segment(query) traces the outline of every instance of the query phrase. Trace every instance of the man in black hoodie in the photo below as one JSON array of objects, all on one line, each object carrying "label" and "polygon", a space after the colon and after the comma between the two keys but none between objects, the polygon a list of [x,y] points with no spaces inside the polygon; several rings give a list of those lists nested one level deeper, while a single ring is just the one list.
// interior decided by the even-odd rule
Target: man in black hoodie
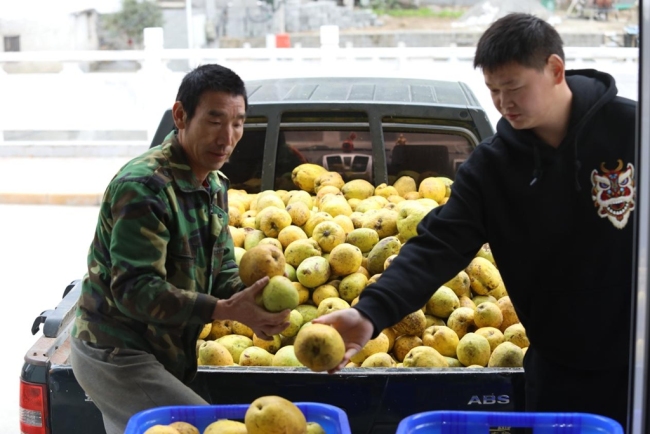
[{"label": "man in black hoodie", "polygon": [[354,308],[322,316],[313,322],[333,325],[342,335],[348,349],[336,372],[370,339],[426,304],[433,292],[467,266],[484,243],[489,243],[512,302],[531,343],[524,360],[527,411],[586,412],[610,416],[626,426],[630,348],[633,233],[632,215],[635,207],[634,169],[636,104],[619,96],[612,76],[593,70],[566,71],[561,38],[549,24],[528,14],[511,14],[494,22],[477,44],[474,66],[481,68],[494,103],[502,115],[495,135],[481,143],[458,171],[449,201],[428,214],[418,226],[418,235],[408,241],[377,282],[365,288]]}]

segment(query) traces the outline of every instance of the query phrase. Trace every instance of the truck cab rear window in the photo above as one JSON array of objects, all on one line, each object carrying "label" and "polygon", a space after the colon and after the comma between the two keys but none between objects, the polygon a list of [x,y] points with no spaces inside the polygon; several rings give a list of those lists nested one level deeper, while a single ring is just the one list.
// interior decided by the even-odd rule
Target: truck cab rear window
[{"label": "truck cab rear window", "polygon": [[411,132],[390,129],[392,130],[384,130],[384,143],[389,181],[393,180],[406,172],[416,172],[420,179],[430,176],[443,176],[454,180],[458,168],[468,157],[473,148],[468,139],[463,136],[449,133],[427,132]]}]

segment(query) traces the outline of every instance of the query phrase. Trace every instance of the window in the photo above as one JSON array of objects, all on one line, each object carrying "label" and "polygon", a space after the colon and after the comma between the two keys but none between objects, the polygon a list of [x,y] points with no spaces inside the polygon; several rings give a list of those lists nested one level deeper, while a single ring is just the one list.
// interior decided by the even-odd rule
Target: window
[{"label": "window", "polygon": [[393,181],[406,172],[416,180],[431,176],[443,176],[453,180],[460,164],[467,159],[472,150],[472,146],[467,138],[461,135],[450,133],[428,132],[413,132],[392,129],[384,131],[385,148],[387,157],[387,164],[389,180]]},{"label": "window", "polygon": [[4,39],[4,51],[7,52],[16,52],[20,51],[20,37],[18,36],[5,36]]},{"label": "window", "polygon": [[339,172],[345,182],[354,179],[364,179],[373,183],[372,158],[372,145],[368,126],[355,126],[353,130],[349,127],[339,127],[320,126],[307,129],[283,129],[280,134],[281,138],[280,142],[287,145],[278,147],[276,166],[276,189],[281,188],[288,189],[286,179],[291,180],[290,175],[292,169],[302,163],[312,163],[322,166],[329,171]]}]

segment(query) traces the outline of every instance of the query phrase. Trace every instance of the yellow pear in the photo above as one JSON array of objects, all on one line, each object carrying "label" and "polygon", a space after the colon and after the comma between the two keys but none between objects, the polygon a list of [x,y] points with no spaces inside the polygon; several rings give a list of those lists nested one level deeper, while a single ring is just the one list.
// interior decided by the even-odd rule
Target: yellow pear
[{"label": "yellow pear", "polygon": [[193,425],[189,423],[182,421],[177,421],[170,424],[168,425],[171,427],[175,428],[179,433],[180,434],[201,434],[197,428]]},{"label": "yellow pear", "polygon": [[510,342],[522,348],[528,347],[530,343],[527,337],[525,329],[521,323],[517,323],[510,326],[504,330],[503,334],[505,342]]},{"label": "yellow pear", "polygon": [[496,347],[492,353],[488,362],[488,367],[523,367],[523,362],[524,354],[522,349],[518,346],[511,342],[503,342]]},{"label": "yellow pear", "polygon": [[474,365],[487,366],[491,352],[489,341],[483,336],[471,332],[464,335],[460,340],[457,347],[457,359],[465,366]]},{"label": "yellow pear", "polygon": [[302,261],[296,270],[297,279],[302,285],[308,288],[315,288],[327,282],[330,276],[331,272],[329,263],[327,259],[321,256],[312,256]]},{"label": "yellow pear", "polygon": [[352,244],[343,242],[334,247],[331,251],[328,260],[333,275],[342,276],[346,276],[357,271],[362,263],[363,255],[360,249],[356,246]]},{"label": "yellow pear", "polygon": [[492,327],[497,328],[501,326],[503,319],[503,315],[499,307],[496,303],[490,302],[484,302],[478,305],[477,305],[474,317],[474,321],[475,325],[479,328],[486,327]]},{"label": "yellow pear", "polygon": [[275,354],[272,362],[272,366],[277,367],[298,367],[303,366],[302,364],[296,357],[293,345],[287,345],[280,348]]},{"label": "yellow pear", "polygon": [[397,223],[398,217],[398,213],[393,210],[382,208],[364,219],[362,227],[372,229],[376,231],[380,239],[395,235],[398,233]]},{"label": "yellow pear", "polygon": [[512,325],[520,322],[517,315],[513,305],[509,296],[504,296],[497,301],[497,305],[498,305],[501,311],[503,316],[503,320],[501,326],[499,327],[502,332],[507,328]]},{"label": "yellow pear", "polygon": [[292,309],[289,315],[289,326],[281,332],[283,337],[291,337],[295,336],[298,332],[303,323],[303,317],[301,313],[296,309]]},{"label": "yellow pear", "polygon": [[469,277],[465,271],[461,271],[443,286],[445,286],[453,290],[455,294],[459,297],[463,296],[470,297],[471,295],[470,282]]},{"label": "yellow pear", "polygon": [[379,242],[379,237],[376,231],[370,228],[356,228],[346,235],[346,242],[355,246],[359,248],[363,254],[371,251],[374,246]]},{"label": "yellow pear", "polygon": [[403,367],[448,367],[449,365],[446,359],[438,351],[431,347],[425,346],[412,348],[403,359]]},{"label": "yellow pear", "polygon": [[417,192],[416,182],[414,178],[410,176],[401,176],[394,182],[393,186],[397,191],[400,196],[405,197],[407,193],[413,192]]},{"label": "yellow pear", "polygon": [[273,335],[271,340],[267,340],[259,338],[258,336],[254,334],[252,340],[252,344],[257,347],[261,348],[272,354],[274,354],[280,349],[281,345],[281,337],[278,335]]},{"label": "yellow pear", "polygon": [[475,313],[473,309],[466,307],[459,307],[451,313],[447,320],[447,326],[456,332],[456,333],[460,339],[469,332],[476,330],[476,327],[474,323],[474,315]]},{"label": "yellow pear", "polygon": [[396,364],[393,358],[386,352],[378,352],[368,356],[361,364],[360,366],[364,368],[368,368],[383,367],[387,368],[390,367],[394,367]]},{"label": "yellow pear", "polygon": [[312,238],[316,241],[323,252],[328,253],[332,251],[334,247],[344,242],[346,238],[346,233],[340,225],[333,221],[323,221],[315,226],[312,232]]},{"label": "yellow pear", "polygon": [[346,199],[342,194],[328,194],[322,198],[320,205],[320,211],[325,212],[329,214],[334,218],[340,215],[348,216],[352,214],[352,209],[350,205]]},{"label": "yellow pear", "polygon": [[336,329],[328,325],[320,324],[313,324],[308,327],[301,329],[296,337],[294,344],[294,349],[297,359],[304,365],[316,372],[327,371],[332,369],[338,365],[343,359],[345,351],[345,345],[343,339]]},{"label": "yellow pear", "polygon": [[239,363],[240,366],[271,366],[273,358],[273,354],[262,348],[255,346],[251,346],[247,348],[240,354]]},{"label": "yellow pear", "polygon": [[291,223],[296,226],[302,226],[308,221],[311,216],[311,209],[308,205],[301,201],[295,201],[297,202],[290,203],[286,206],[285,210],[289,215],[291,219]]},{"label": "yellow pear", "polygon": [[232,321],[231,324],[231,329],[233,334],[242,335],[240,336],[245,336],[252,339],[253,335],[253,331],[251,328],[244,324],[240,322],[236,321]]},{"label": "yellow pear", "polygon": [[208,337],[212,326],[212,323],[208,323],[206,324],[205,324],[201,331],[199,335],[199,339],[204,339]]},{"label": "yellow pear", "polygon": [[368,357],[373,354],[383,352],[387,352],[389,347],[389,339],[384,333],[380,333],[377,337],[368,341],[356,354],[351,357],[351,361],[357,364],[362,364],[366,359]]},{"label": "yellow pear", "polygon": [[341,191],[344,195],[346,199],[356,198],[360,199],[364,199],[373,195],[375,189],[373,185],[369,182],[365,180],[361,179],[357,179],[346,182],[341,188]]},{"label": "yellow pear", "polygon": [[333,221],[333,217],[328,213],[321,211],[317,211],[319,212],[312,213],[306,223],[302,227],[308,237],[312,236],[314,229],[319,223],[326,221]]},{"label": "yellow pear", "polygon": [[243,228],[239,227],[229,226],[229,228],[233,242],[234,246],[238,248],[243,248],[244,244],[245,236],[245,231]]},{"label": "yellow pear", "polygon": [[256,210],[259,212],[268,207],[272,207],[282,209],[284,209],[285,205],[282,199],[273,191],[268,190],[259,194],[256,203]]},{"label": "yellow pear", "polygon": [[394,186],[390,186],[385,183],[380,183],[375,189],[375,195],[378,195],[384,197],[388,199],[391,196],[399,196],[399,192],[397,190]]},{"label": "yellow pear", "polygon": [[354,299],[360,295],[360,294],[367,285],[368,279],[365,274],[359,272],[355,272],[357,273],[352,273],[344,277],[341,281],[338,289],[339,297],[348,302],[349,304]]},{"label": "yellow pear", "polygon": [[316,422],[309,422],[308,421],[307,426],[306,434],[326,434],[326,432],[320,424]]},{"label": "yellow pear", "polygon": [[411,349],[422,345],[422,339],[418,336],[406,335],[402,335],[397,338],[393,346],[393,353],[395,357],[399,362],[403,362],[405,357]]},{"label": "yellow pear", "polygon": [[244,228],[245,232],[244,245],[243,247],[248,251],[257,245],[261,239],[265,238],[266,236],[263,231],[259,230],[254,223],[253,227]]},{"label": "yellow pear", "polygon": [[296,310],[302,315],[303,319],[303,325],[309,322],[319,316],[317,307],[309,304],[302,304],[298,306],[297,305]]},{"label": "yellow pear", "polygon": [[314,190],[317,194],[322,187],[329,186],[333,186],[338,189],[342,188],[345,182],[341,176],[338,172],[328,171],[321,174],[315,178],[314,183]]},{"label": "yellow pear", "polygon": [[424,313],[421,309],[411,313],[402,318],[399,322],[391,328],[395,331],[397,335],[411,335],[420,336],[424,331],[426,327],[426,318]]},{"label": "yellow pear", "polygon": [[312,300],[315,305],[318,306],[322,300],[332,297],[339,297],[339,293],[336,287],[330,284],[323,284],[314,289],[312,296]]},{"label": "yellow pear", "polygon": [[322,252],[318,244],[314,239],[309,238],[307,239],[299,239],[292,242],[285,248],[284,254],[285,262],[297,269],[304,260],[311,257],[321,256]]},{"label": "yellow pear", "polygon": [[222,337],[216,340],[216,342],[222,345],[231,353],[233,361],[239,362],[241,354],[245,349],[253,345],[253,340],[245,336],[231,334]]},{"label": "yellow pear", "polygon": [[458,335],[450,328],[446,326],[431,326],[424,331],[422,338],[423,344],[433,348],[438,351],[441,355],[449,357],[456,357],[456,349],[459,342]]},{"label": "yellow pear", "polygon": [[261,397],[253,401],[245,413],[244,421],[247,430],[247,434],[305,434],[307,427],[306,418],[300,409],[290,401],[279,396],[270,395]]},{"label": "yellow pear", "polygon": [[310,292],[308,288],[304,287],[301,283],[297,281],[293,281],[292,283],[298,292],[299,296],[299,305],[302,305],[309,300],[310,294]]},{"label": "yellow pear", "polygon": [[458,296],[449,288],[445,286],[442,286],[437,289],[427,302],[426,307],[426,312],[440,318],[448,318],[454,310],[461,306]]},{"label": "yellow pear", "polygon": [[228,335],[232,333],[232,321],[228,320],[214,320],[211,324],[210,330],[208,334],[205,338],[207,340],[215,340],[223,336]]},{"label": "yellow pear", "polygon": [[179,431],[175,428],[168,425],[155,425],[146,430],[144,434],[180,434]]},{"label": "yellow pear", "polygon": [[434,177],[427,177],[420,182],[418,189],[420,196],[424,198],[428,198],[438,202],[445,198],[447,189],[444,182],[438,178]]},{"label": "yellow pear", "polygon": [[303,163],[292,170],[292,181],[300,189],[310,193],[314,193],[315,179],[319,176],[327,171],[324,167],[310,163]]},{"label": "yellow pear", "polygon": [[226,419],[222,419],[212,423],[205,428],[203,434],[247,434],[247,429],[245,424],[239,421],[230,420]]},{"label": "yellow pear", "polygon": [[387,351],[388,353],[392,350],[394,343],[398,335],[397,334],[392,328],[387,328],[383,330],[382,329],[382,333],[386,335],[389,339],[389,347]]},{"label": "yellow pear", "polygon": [[491,291],[497,289],[502,282],[500,274],[497,268],[488,260],[482,257],[474,257],[465,270],[470,279],[470,284],[471,288],[476,294],[485,295]]},{"label": "yellow pear", "polygon": [[322,316],[329,313],[339,310],[346,309],[350,307],[349,303],[343,299],[336,297],[330,297],[322,300],[318,307],[316,311],[318,317]]},{"label": "yellow pear", "polygon": [[477,329],[474,333],[478,334],[485,337],[490,344],[491,350],[492,352],[499,345],[504,342],[504,336],[502,332],[498,328],[490,327],[484,327]]},{"label": "yellow pear", "polygon": [[285,271],[285,258],[282,251],[275,246],[270,244],[261,244],[250,249],[242,256],[239,267],[239,274],[242,281],[246,286],[250,286],[260,279],[265,276],[273,277],[274,276],[282,276]]},{"label": "yellow pear", "polygon": [[386,258],[394,254],[398,254],[401,247],[401,243],[395,236],[388,236],[388,237],[381,239],[377,244],[376,243],[368,254],[368,267],[366,267],[370,275],[378,274],[383,272],[383,269]]},{"label": "yellow pear", "polygon": [[301,239],[306,239],[308,238],[304,231],[300,227],[293,225],[289,225],[280,231],[277,240],[281,243],[283,251],[286,249],[291,242]]},{"label": "yellow pear", "polygon": [[301,202],[305,204],[310,211],[313,206],[313,197],[309,192],[301,190],[293,190],[288,192],[285,196],[284,201],[286,206],[299,202]]},{"label": "yellow pear", "polygon": [[231,354],[225,346],[215,341],[206,341],[199,347],[199,359],[202,365],[228,366],[233,365],[233,358]]}]

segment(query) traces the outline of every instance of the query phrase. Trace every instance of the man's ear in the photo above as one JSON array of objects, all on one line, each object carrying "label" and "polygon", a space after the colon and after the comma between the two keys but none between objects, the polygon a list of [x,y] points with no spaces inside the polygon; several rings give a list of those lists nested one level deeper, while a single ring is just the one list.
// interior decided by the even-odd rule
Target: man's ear
[{"label": "man's ear", "polygon": [[547,67],[553,78],[555,84],[559,84],[563,82],[565,78],[565,66],[564,62],[561,57],[556,54],[552,54],[547,61]]},{"label": "man's ear", "polygon": [[172,114],[175,126],[179,129],[185,129],[186,125],[186,114],[182,105],[181,101],[176,101],[172,108]]}]

